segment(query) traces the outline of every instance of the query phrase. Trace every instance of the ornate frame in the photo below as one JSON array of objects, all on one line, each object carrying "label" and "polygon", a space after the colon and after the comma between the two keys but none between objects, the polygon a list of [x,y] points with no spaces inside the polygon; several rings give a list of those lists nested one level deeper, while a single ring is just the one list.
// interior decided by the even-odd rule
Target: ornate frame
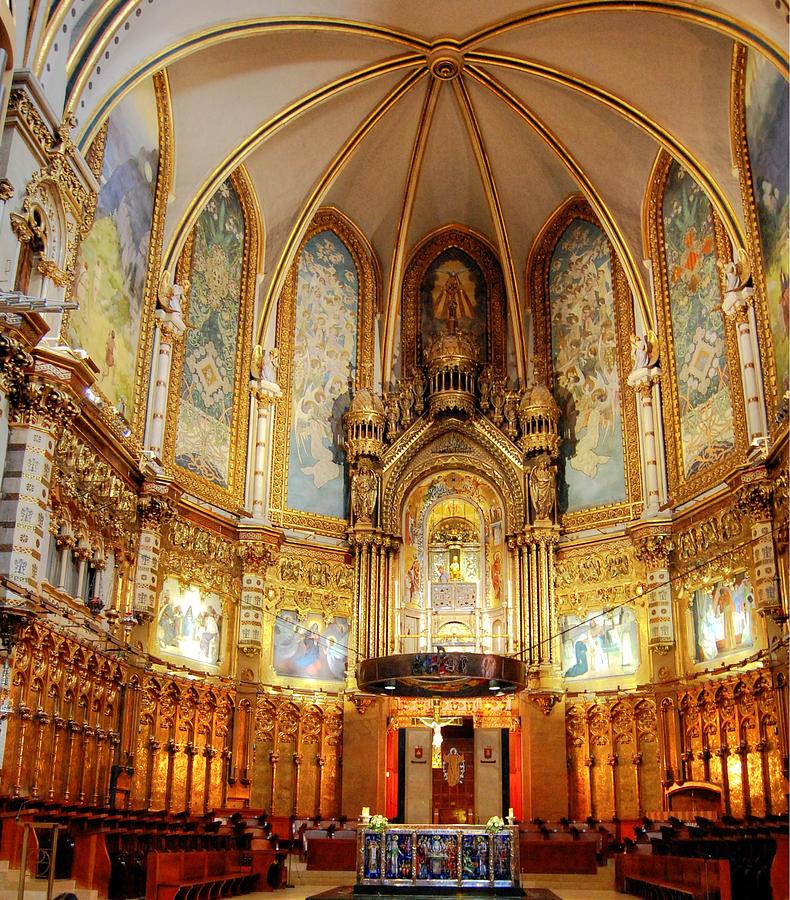
[{"label": "ornate frame", "polygon": [[[185,341],[181,340],[174,347],[170,381],[164,442],[164,457],[167,467],[173,472],[178,483],[195,496],[224,508],[231,506],[240,509],[244,498],[249,402],[245,373],[249,371],[259,249],[261,239],[254,187],[244,166],[240,165],[230,176],[241,205],[245,228],[241,275],[239,320],[234,371],[234,387],[233,410],[230,433],[228,469],[228,488],[223,488],[175,464],[175,450],[179,417],[181,382],[185,351]],[[191,279],[195,230],[193,229],[178,264],[176,277],[179,284]],[[191,291],[185,297],[184,316],[188,320]]]},{"label": "ornate frame", "polygon": [[[133,437],[142,442],[146,418],[148,381],[151,368],[154,331],[154,320],[168,199],[173,180],[174,136],[170,86],[166,69],[152,75],[157,109],[159,144],[159,160],[152,212],[151,227],[133,385],[133,399],[130,424]],[[101,174],[106,146],[108,118],[96,136],[86,155],[89,166],[97,180]],[[66,343],[70,314],[68,310],[62,315],[59,340]],[[73,281],[67,293],[72,297]],[[101,389],[94,385],[93,390],[101,394]]]},{"label": "ornate frame", "polygon": [[[747,439],[742,385],[735,327],[728,317],[722,315],[725,338],[734,424],[735,448],[721,460],[686,478],[684,470],[677,378],[671,318],[665,245],[665,235],[662,211],[666,185],[673,158],[661,149],[656,159],[648,186],[648,199],[649,251],[653,266],[660,348],[662,393],[665,405],[664,420],[667,436],[665,441],[670,501],[674,505],[694,497],[719,483],[735,464],[743,460],[747,447]],[[727,235],[711,203],[717,262],[731,260],[731,246]],[[725,274],[719,269],[719,289],[723,291]]]},{"label": "ornate frame", "polygon": [[418,243],[412,252],[406,265],[401,296],[401,364],[404,375],[409,375],[420,361],[422,353],[420,327],[420,288],[426,271],[438,255],[451,248],[456,248],[468,254],[479,266],[485,278],[488,296],[486,313],[487,353],[488,363],[494,366],[498,375],[507,375],[507,340],[505,320],[506,295],[501,267],[495,250],[481,235],[461,225],[453,224],[441,228],[429,234]]},{"label": "ornate frame", "polygon": [[274,664],[274,633],[277,617],[285,610],[294,610],[300,623],[311,614],[321,614],[328,625],[338,617],[347,618],[349,626],[347,645],[347,666],[350,674],[356,664],[352,640],[354,625],[353,565],[348,558],[348,551],[342,548],[322,547],[299,543],[284,544],[278,559],[269,567],[266,581],[271,595],[265,599],[263,627],[264,642],[261,657],[261,678],[267,684],[295,690],[320,690],[330,695],[343,693],[345,682],[329,681],[313,678],[277,674]]},{"label": "ornate frame", "polygon": [[374,387],[374,371],[373,319],[380,281],[377,263],[371,246],[360,230],[348,217],[335,207],[322,207],[316,214],[300,244],[291,265],[278,303],[276,335],[280,356],[279,379],[284,393],[277,399],[272,454],[269,517],[275,526],[308,529],[321,534],[339,537],[345,535],[347,519],[290,509],[287,505],[288,467],[293,386],[292,382],[295,315],[299,260],[306,243],[317,234],[326,231],[333,231],[347,247],[357,269],[359,284],[357,319],[357,359],[354,382],[355,389]]},{"label": "ornate frame", "polygon": [[[634,391],[627,390],[626,378],[631,366],[629,349],[631,336],[635,329],[633,301],[624,270],[611,243],[607,238],[611,263],[618,352],[618,372],[621,390],[622,430],[626,500],[618,503],[598,506],[567,513],[561,516],[561,525],[566,532],[575,531],[628,521],[638,516],[642,508],[642,482],[638,430],[638,413]],[[542,381],[552,390],[554,376],[551,357],[551,319],[549,281],[551,259],[558,243],[573,220],[580,219],[589,222],[605,233],[604,229],[587,201],[579,195],[572,195],[551,217],[535,239],[528,258],[526,278],[526,292],[533,323],[533,368],[535,380]]]},{"label": "ornate frame", "polygon": [[788,425],[776,421],[776,413],[779,402],[776,363],[765,288],[765,276],[758,217],[753,185],[753,176],[748,145],[745,98],[747,54],[748,48],[736,42],[733,49],[731,96],[731,137],[733,157],[737,166],[743,205],[749,256],[752,266],[754,290],[754,307],[757,324],[757,338],[760,351],[760,363],[763,375],[763,386],[768,416],[768,436],[772,445]]}]

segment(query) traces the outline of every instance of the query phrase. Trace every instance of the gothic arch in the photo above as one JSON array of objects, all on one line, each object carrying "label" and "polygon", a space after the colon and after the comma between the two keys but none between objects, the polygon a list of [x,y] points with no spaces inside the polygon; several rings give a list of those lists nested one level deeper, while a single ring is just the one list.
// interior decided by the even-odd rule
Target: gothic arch
[{"label": "gothic arch", "polygon": [[522,471],[514,454],[506,451],[503,441],[495,441],[478,420],[474,423],[471,431],[456,420],[450,419],[441,424],[428,423],[402,455],[385,464],[384,483],[382,493],[383,528],[386,533],[398,535],[403,503],[418,482],[427,476],[453,469],[469,472],[492,484],[504,500],[506,533],[516,532],[524,526],[525,502]]}]

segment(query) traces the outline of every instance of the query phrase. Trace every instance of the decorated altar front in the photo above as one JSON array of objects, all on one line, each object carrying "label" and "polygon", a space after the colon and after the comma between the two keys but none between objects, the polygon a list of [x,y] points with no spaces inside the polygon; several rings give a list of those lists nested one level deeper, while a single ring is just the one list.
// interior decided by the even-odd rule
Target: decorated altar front
[{"label": "decorated altar front", "polygon": [[357,874],[356,893],[369,893],[372,888],[392,888],[404,893],[410,888],[469,888],[500,893],[505,889],[517,889],[519,882],[519,853],[518,834],[515,826],[506,826],[494,831],[482,825],[388,825],[380,830],[362,826],[358,831]]}]

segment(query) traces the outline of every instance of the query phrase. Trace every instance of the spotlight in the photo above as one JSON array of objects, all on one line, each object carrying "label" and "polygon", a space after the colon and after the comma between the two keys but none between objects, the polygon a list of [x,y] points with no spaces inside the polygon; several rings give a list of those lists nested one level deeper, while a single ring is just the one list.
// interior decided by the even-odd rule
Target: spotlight
[{"label": "spotlight", "polygon": [[391,691],[395,691],[396,687],[395,680],[390,678],[384,685],[384,690]]}]

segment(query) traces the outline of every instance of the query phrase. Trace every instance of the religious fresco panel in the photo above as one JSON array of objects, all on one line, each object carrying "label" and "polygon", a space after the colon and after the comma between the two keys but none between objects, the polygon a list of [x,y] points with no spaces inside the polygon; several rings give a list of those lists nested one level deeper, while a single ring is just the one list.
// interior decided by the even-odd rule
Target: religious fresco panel
[{"label": "religious fresco panel", "polygon": [[130,417],[134,394],[135,369],[143,310],[146,277],[159,159],[159,135],[156,94],[152,80],[148,79],[133,89],[110,115],[109,119],[95,220],[90,233],[80,245],[72,294],[80,308],[69,314],[67,336],[72,345],[84,348],[98,366],[97,385],[109,400],[123,415]]},{"label": "religious fresco panel", "polygon": [[638,627],[634,612],[626,607],[617,607],[605,612],[599,609],[590,611],[583,617],[573,614],[560,617],[559,624],[562,637],[562,667],[565,679],[607,677],[634,674],[639,666],[640,654]]},{"label": "religious fresco panel", "polygon": [[295,610],[284,610],[277,617],[274,629],[273,646],[273,664],[275,673],[280,676],[342,683],[345,679],[347,660],[349,629],[349,620],[344,617],[336,617],[329,621],[320,613],[309,613],[305,618],[299,619]]},{"label": "religious fresco panel", "polygon": [[299,258],[293,351],[291,430],[289,443],[287,505],[292,509],[339,518],[347,516],[348,486],[344,463],[342,416],[350,403],[349,382],[355,371],[357,353],[358,275],[351,253],[338,236],[329,230],[312,236],[305,245]]},{"label": "religious fresco panel", "polygon": [[673,163],[669,172],[663,202],[663,215],[670,310],[677,380],[684,473],[687,478],[721,459],[735,447],[732,404],[723,317],[720,309],[721,297],[716,258],[713,216],[710,202],[696,181],[677,163]]},{"label": "religious fresco panel", "polygon": [[789,311],[788,298],[790,243],[788,236],[788,219],[790,215],[788,157],[790,152],[788,83],[771,63],[758,53],[749,50],[747,57],[745,87],[746,130],[764,269],[769,320],[774,352],[779,404],[790,388],[790,368],[788,334]]},{"label": "religious fresco panel", "polygon": [[187,319],[189,326],[185,341],[175,453],[175,461],[177,465],[223,488],[229,484],[229,461],[234,392],[234,381],[240,316],[241,288],[245,225],[241,202],[229,179],[221,185],[200,216],[196,226],[192,262],[192,282]]},{"label": "religious fresco panel", "polygon": [[559,480],[559,505],[562,513],[616,503],[627,499],[625,479],[620,388],[617,360],[615,305],[609,244],[602,230],[587,220],[575,219],[566,229],[555,248],[549,270],[552,357],[555,396],[562,412],[561,476]]},{"label": "religious fresco panel", "polygon": [[482,362],[486,362],[487,345],[486,334],[487,308],[487,295],[485,278],[477,262],[469,255],[457,247],[450,247],[437,255],[426,271],[420,286],[420,301],[422,346],[425,347],[432,337],[446,329],[450,313],[454,311],[459,327],[473,335],[479,342]]},{"label": "religious fresco panel", "polygon": [[183,585],[174,577],[167,577],[163,584],[156,623],[156,645],[160,651],[203,665],[217,666],[222,655],[223,631],[222,601],[218,594],[206,591],[194,584]]},{"label": "religious fresco panel", "polygon": [[742,572],[735,575],[694,591],[691,606],[691,628],[689,634],[689,651],[695,662],[709,661],[753,646],[753,618],[754,590],[748,575]]}]

